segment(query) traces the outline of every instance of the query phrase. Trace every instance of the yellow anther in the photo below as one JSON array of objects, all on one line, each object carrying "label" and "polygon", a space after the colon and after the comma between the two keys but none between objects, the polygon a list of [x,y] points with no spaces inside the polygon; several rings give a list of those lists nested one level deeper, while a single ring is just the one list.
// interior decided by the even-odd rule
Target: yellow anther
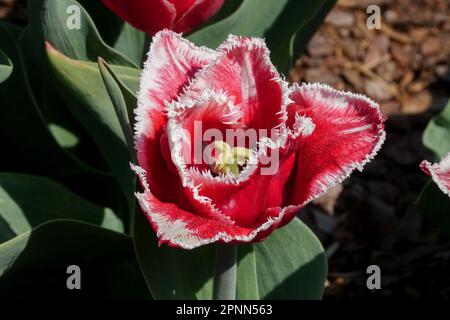
[{"label": "yellow anther", "polygon": [[249,149],[244,148],[240,147],[231,148],[230,145],[223,141],[215,141],[207,147],[211,153],[214,152],[214,155],[211,155],[210,167],[212,172],[219,175],[222,174],[228,174],[230,173],[236,176],[239,175],[240,171],[249,159],[250,153]]}]

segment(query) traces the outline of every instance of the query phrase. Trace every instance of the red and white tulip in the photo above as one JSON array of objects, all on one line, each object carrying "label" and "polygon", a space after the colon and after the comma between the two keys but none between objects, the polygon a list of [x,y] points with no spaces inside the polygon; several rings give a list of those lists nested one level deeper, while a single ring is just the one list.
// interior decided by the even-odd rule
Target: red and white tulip
[{"label": "red and white tulip", "polygon": [[[144,190],[137,197],[143,210],[158,236],[160,243],[188,249],[215,242],[243,243],[263,240],[274,230],[288,223],[305,205],[348,177],[353,170],[360,169],[374,157],[384,141],[384,119],[377,104],[365,96],[335,90],[328,86],[316,83],[290,86],[284,81],[270,61],[270,54],[262,39],[231,36],[216,50],[196,46],[174,32],[163,30],[154,37],[142,77],[136,113],[135,140],[138,162],[133,168],[140,178]],[[269,134],[258,136],[257,144],[234,147],[229,143],[215,140],[210,143],[198,143],[194,140],[197,122],[202,124],[200,134],[213,129],[220,133],[229,130],[253,130],[258,133],[265,130]],[[195,145],[205,148],[212,145],[211,164],[197,161]],[[268,173],[268,158],[277,160],[276,170]]]}]

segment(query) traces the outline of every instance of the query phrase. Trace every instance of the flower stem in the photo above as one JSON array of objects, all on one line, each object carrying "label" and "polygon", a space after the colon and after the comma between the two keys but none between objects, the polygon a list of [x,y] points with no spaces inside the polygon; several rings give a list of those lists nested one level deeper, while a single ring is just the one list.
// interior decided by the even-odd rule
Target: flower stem
[{"label": "flower stem", "polygon": [[218,245],[216,250],[215,273],[213,291],[213,300],[236,300],[236,288],[237,266],[237,246],[233,245]]}]

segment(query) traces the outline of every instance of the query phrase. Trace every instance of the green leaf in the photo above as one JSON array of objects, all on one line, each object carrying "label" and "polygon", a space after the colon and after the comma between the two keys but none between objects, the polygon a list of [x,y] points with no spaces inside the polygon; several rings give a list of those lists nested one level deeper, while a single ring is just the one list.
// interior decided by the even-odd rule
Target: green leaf
[{"label": "green leaf", "polygon": [[268,46],[271,50],[271,58],[273,63],[279,68],[280,72],[287,74],[295,61],[305,49],[309,41],[329,12],[335,4],[336,0],[297,1],[294,0],[288,3],[275,23],[265,36]]},{"label": "green leaf", "polygon": [[442,158],[450,152],[450,99],[448,104],[440,114],[436,116],[430,121],[425,130],[423,136],[423,143],[426,147],[432,151],[440,158]]},{"label": "green leaf", "polygon": [[286,226],[276,231],[266,240],[260,243],[254,245],[259,294],[262,299],[321,299],[324,289],[327,272],[327,261],[322,247],[319,241],[313,233],[298,219],[296,218]]},{"label": "green leaf", "polygon": [[123,224],[117,218],[111,210],[107,208],[100,207],[81,198],[63,186],[51,180],[42,177],[11,173],[0,173],[0,201],[1,205],[0,216],[7,224],[10,229],[15,235],[19,235],[43,223],[51,220],[64,219],[78,220],[101,226],[114,231],[123,232]]},{"label": "green leaf", "polygon": [[236,11],[225,19],[191,34],[188,38],[192,41],[199,45],[205,45],[211,48],[215,48],[227,38],[228,34],[233,34],[245,36],[263,36],[269,30],[283,10],[289,0],[244,0]]},{"label": "green leaf", "polygon": [[434,181],[430,180],[426,185],[422,191],[418,199],[417,204],[422,213],[432,221],[436,224],[436,226],[444,232],[450,235],[450,198],[445,194],[439,188]]},{"label": "green leaf", "polygon": [[133,119],[133,110],[137,105],[137,98],[114,73],[106,62],[101,58],[99,58],[98,64],[101,75],[108,93],[113,105],[127,143],[130,155],[130,157],[134,164],[136,161],[134,148],[132,127],[130,119]]},{"label": "green leaf", "polygon": [[[96,63],[73,60],[65,56],[47,44],[47,52],[50,65],[57,78],[59,87],[65,94],[65,99],[74,114],[93,138],[106,161],[117,178],[128,200],[134,191],[135,186],[133,180],[134,176],[129,167],[130,159],[126,141],[112,103],[106,90]],[[121,66],[111,66],[112,69],[127,86],[136,90],[139,83],[139,70]]]},{"label": "green leaf", "polygon": [[[327,269],[327,264],[323,248],[318,240],[310,230],[298,219],[294,219],[290,224],[276,231],[263,242],[251,245],[243,245],[238,247],[237,299],[320,299],[323,293]],[[156,236],[145,217],[142,213],[136,212],[133,234],[138,260],[154,299],[211,299],[215,256],[214,245],[205,246],[189,251],[171,248],[166,246],[158,247]]]},{"label": "green leaf", "polygon": [[74,148],[79,144],[79,140],[77,136],[72,133],[65,128],[56,124],[50,123],[49,125],[49,129],[52,133],[55,138],[58,142],[59,145],[66,149],[69,149]]},{"label": "green leaf", "polygon": [[[35,0],[30,2],[29,6],[30,24],[27,35],[31,43],[38,45],[39,51],[43,52],[44,41],[48,42],[59,51],[72,59],[95,62],[100,55],[107,61],[112,64],[122,65],[132,67],[138,67],[133,62],[120,52],[109,46],[102,40],[98,31],[94,23],[85,9],[75,0]],[[79,9],[80,15],[77,15]]]},{"label": "green leaf", "polygon": [[9,78],[13,70],[13,65],[11,61],[7,55],[1,50],[0,51],[0,84]]},{"label": "green leaf", "polygon": [[[67,107],[75,118],[82,124],[84,131],[88,132],[106,162],[117,179],[126,197],[134,190],[134,186],[128,164],[129,160],[121,130],[97,67],[97,59],[100,55],[107,61],[123,69],[117,72],[125,83],[133,90],[137,90],[139,76],[135,79],[129,80],[126,74],[127,70],[133,70],[134,64],[120,52],[109,46],[102,40],[92,20],[84,9],[77,1],[71,0],[54,1],[50,0],[37,0],[29,3],[29,10],[30,22],[23,38],[27,40],[25,46],[38,67],[38,72],[46,77],[47,82],[51,83],[54,90],[63,97],[63,107]],[[63,68],[57,72],[53,72],[55,65],[50,65],[44,45],[44,41],[48,41],[51,45],[73,61],[81,61],[95,70],[95,78],[90,77],[91,71],[86,74],[87,79],[78,71],[76,83],[64,82],[63,76],[71,77],[67,72],[70,68]],[[79,26],[71,26],[77,7],[81,13]],[[94,85],[90,88],[83,86],[83,82]],[[81,82],[81,89],[75,86]],[[95,102],[103,103],[100,107]],[[63,59],[59,59],[59,63],[63,63]],[[98,92],[94,90],[101,88]],[[89,92],[85,92],[87,88]]]},{"label": "green leaf", "polygon": [[[143,284],[143,280],[137,268],[131,239],[124,235],[92,225],[73,221],[59,220],[43,224],[7,242],[0,245],[0,296],[11,298],[35,297],[73,297],[78,294],[84,297],[111,298],[125,298],[129,297],[142,298],[149,297]],[[82,290],[68,290],[66,286],[67,275],[66,270],[69,265],[78,265],[81,269],[81,278]]]},{"label": "green leaf", "polygon": [[253,243],[248,245],[242,245],[238,247],[238,265],[236,295],[237,299],[242,300],[257,300],[262,299],[259,292],[258,281],[258,276],[256,266],[256,258],[255,249]]},{"label": "green leaf", "polygon": [[205,45],[212,48],[217,47],[230,33],[243,36],[266,37],[268,46],[272,53],[272,59],[275,65],[284,73],[288,72],[294,58],[298,56],[305,47],[310,38],[317,29],[322,21],[335,3],[335,0],[320,0],[307,2],[295,0],[244,0],[234,12],[226,18],[216,23],[202,29],[192,34],[187,38],[200,45]]},{"label": "green leaf", "polygon": [[212,299],[212,277],[214,266],[214,250],[213,246],[205,246],[190,251],[172,248],[167,246],[159,247],[155,233],[142,212],[136,212],[134,219],[133,237],[136,253],[140,266],[152,295],[156,299],[198,299],[205,300]]},{"label": "green leaf", "polygon": [[[45,172],[48,176],[68,179],[87,179],[93,182],[103,174],[82,162],[63,149],[58,143],[52,133],[34,94],[22,53],[16,39],[20,30],[8,24],[0,22],[0,41],[2,49],[10,58],[14,65],[14,69],[8,80],[0,86],[0,118],[2,122],[0,126],[0,135],[2,136],[3,150],[15,150],[10,152],[8,157],[2,157],[3,168],[40,173]],[[35,159],[45,159],[45,161],[29,161],[30,155]],[[48,157],[49,153],[53,156]]]}]

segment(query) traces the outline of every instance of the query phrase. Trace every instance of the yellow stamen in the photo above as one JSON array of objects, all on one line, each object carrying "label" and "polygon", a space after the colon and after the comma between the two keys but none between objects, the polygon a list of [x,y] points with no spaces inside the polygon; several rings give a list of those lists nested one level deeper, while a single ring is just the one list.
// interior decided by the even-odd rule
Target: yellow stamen
[{"label": "yellow stamen", "polygon": [[239,175],[241,169],[246,163],[250,157],[250,153],[249,149],[244,148],[240,147],[231,148],[230,145],[223,141],[214,141],[210,146],[211,150],[215,150],[215,156],[211,158],[213,163],[210,166],[212,172],[219,175],[222,174],[228,174],[230,173],[236,176]]}]

